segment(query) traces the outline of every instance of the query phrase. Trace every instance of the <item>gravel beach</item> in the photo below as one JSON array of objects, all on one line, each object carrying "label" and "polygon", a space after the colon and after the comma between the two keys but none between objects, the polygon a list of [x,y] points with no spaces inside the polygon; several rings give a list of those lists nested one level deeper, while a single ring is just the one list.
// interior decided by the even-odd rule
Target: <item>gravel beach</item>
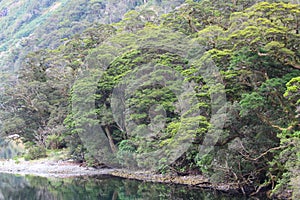
[{"label": "gravel beach", "polygon": [[108,174],[112,173],[113,169],[101,169],[101,170],[90,167],[83,167],[76,163],[65,161],[40,160],[32,161],[19,161],[17,162],[13,160],[2,160],[0,163],[0,173],[6,173],[26,175],[27,174],[40,176],[47,177],[56,177],[61,178],[79,176],[100,175],[104,174]]}]

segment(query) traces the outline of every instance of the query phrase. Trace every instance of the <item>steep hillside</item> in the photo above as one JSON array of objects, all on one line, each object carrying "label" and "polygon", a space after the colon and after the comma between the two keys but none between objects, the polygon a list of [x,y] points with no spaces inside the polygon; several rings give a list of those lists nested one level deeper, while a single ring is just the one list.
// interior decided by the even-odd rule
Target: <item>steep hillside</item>
[{"label": "steep hillside", "polygon": [[168,2],[166,1],[158,1],[128,0],[120,1],[112,0],[41,0],[43,1],[27,0],[16,1],[14,0],[3,0],[0,4],[0,69],[3,71],[13,71],[18,70],[20,66],[20,62],[26,53],[31,51],[35,51],[41,48],[54,48],[61,44],[62,40],[68,38],[72,35],[81,33],[85,29],[92,23],[113,23],[121,20],[123,15],[129,10],[137,8],[139,6],[155,6],[156,13],[167,13],[172,7],[180,5],[183,1],[181,0]]},{"label": "steep hillside", "polygon": [[56,9],[52,9],[59,5],[63,5],[64,1],[24,1],[26,0],[18,1],[5,0],[1,1],[1,5],[0,10],[2,10],[2,14],[0,20],[0,38],[1,44],[0,48],[1,54],[1,60],[0,65],[2,70],[13,69],[13,62],[17,59],[19,54],[18,49],[20,49],[22,45],[22,39],[29,36],[32,32],[45,22],[45,20],[54,13]]}]

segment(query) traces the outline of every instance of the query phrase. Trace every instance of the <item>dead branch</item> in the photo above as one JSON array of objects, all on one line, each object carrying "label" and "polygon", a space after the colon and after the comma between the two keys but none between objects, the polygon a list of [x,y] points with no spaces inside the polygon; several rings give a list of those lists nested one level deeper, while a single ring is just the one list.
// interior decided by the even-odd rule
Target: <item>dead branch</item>
[{"label": "dead branch", "polygon": [[273,151],[283,149],[287,147],[293,143],[291,142],[286,145],[282,146],[280,146],[269,149],[257,157],[255,158],[251,158],[250,156],[243,154],[240,152],[238,152],[248,160],[255,161],[256,161],[263,157],[269,153]]}]

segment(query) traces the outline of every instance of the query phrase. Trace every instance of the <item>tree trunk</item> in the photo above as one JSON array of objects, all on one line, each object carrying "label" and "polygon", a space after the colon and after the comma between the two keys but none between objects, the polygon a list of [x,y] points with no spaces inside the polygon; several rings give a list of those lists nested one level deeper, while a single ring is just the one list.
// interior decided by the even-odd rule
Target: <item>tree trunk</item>
[{"label": "tree trunk", "polygon": [[112,137],[108,126],[105,126],[105,130],[107,137],[108,138],[110,147],[113,153],[116,153],[117,152],[117,148],[114,143],[113,140],[113,138]]},{"label": "tree trunk", "polygon": [[114,191],[113,195],[112,200],[117,200],[118,196],[118,192],[116,191]]}]

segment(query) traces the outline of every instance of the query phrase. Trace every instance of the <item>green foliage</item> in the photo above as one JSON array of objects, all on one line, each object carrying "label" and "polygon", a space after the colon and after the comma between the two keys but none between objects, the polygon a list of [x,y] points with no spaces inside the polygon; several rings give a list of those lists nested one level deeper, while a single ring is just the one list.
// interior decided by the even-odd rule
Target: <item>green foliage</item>
[{"label": "green foliage", "polygon": [[286,83],[287,89],[284,94],[285,97],[287,98],[296,105],[300,105],[300,77],[294,77],[296,78],[292,78],[287,84]]},{"label": "green foliage", "polygon": [[[171,5],[178,5],[183,2],[149,1],[147,5],[141,6],[145,1],[120,2],[119,7],[115,7],[115,1],[82,1],[52,1],[42,5],[41,10],[31,17],[38,19],[27,26],[26,22],[18,22],[12,30],[16,37],[24,37],[32,32],[31,37],[19,42],[24,51],[32,47],[33,41],[39,37],[37,48],[51,48],[20,56],[17,54],[10,60],[15,61],[19,59],[24,61],[20,69],[18,81],[4,85],[5,90],[1,98],[1,110],[2,132],[7,135],[18,134],[26,141],[31,141],[35,144],[29,148],[31,159],[44,155],[44,147],[53,148],[69,147],[71,156],[80,161],[87,161],[89,165],[106,164],[113,167],[118,166],[144,169],[154,165],[159,172],[166,173],[173,169],[181,173],[202,173],[217,181],[227,183],[237,183],[248,194],[275,184],[273,195],[296,188],[299,177],[299,93],[300,89],[299,54],[299,5],[282,1],[206,1],[187,1],[167,14],[162,11]],[[55,3],[63,3],[68,12],[61,8],[43,18],[38,17],[43,11]],[[201,146],[208,137],[216,137],[211,140],[216,143],[213,149]],[[170,163],[168,158],[177,152],[184,151],[178,158]],[[40,29],[33,32],[32,27],[39,22],[44,22]],[[94,23],[100,17],[103,22],[118,22],[113,24],[102,24]],[[224,124],[219,125],[224,117],[222,110],[228,113]],[[138,8],[128,12],[122,17],[115,12],[123,13],[133,8]],[[222,104],[225,99],[221,97],[224,90],[228,103]],[[183,145],[186,141],[192,141],[188,148]],[[13,51],[4,44],[0,48]],[[213,61],[216,69],[208,68]],[[7,78],[5,74],[1,74],[1,79]],[[63,45],[57,38],[63,39]],[[196,42],[197,49],[193,48]]]},{"label": "green foliage", "polygon": [[292,181],[298,179],[300,174],[299,171],[300,162],[299,151],[299,144],[300,138],[299,131],[294,131],[296,132],[291,133],[288,138],[284,137],[285,134],[282,135],[281,140],[282,142],[286,147],[275,156],[274,160],[270,163],[271,167],[271,172],[273,175],[275,179],[274,181],[278,181],[278,183],[274,189],[272,194],[275,196],[276,195],[283,193],[283,191],[288,190],[294,190],[294,194],[295,196],[299,195],[297,190],[298,186],[296,182]]},{"label": "green foliage", "polygon": [[24,156],[25,160],[33,160],[41,158],[47,157],[46,150],[46,148],[41,146],[31,146],[33,147],[29,147],[28,151]]},{"label": "green foliage", "polygon": [[257,110],[259,108],[264,106],[265,102],[264,103],[264,98],[262,96],[255,92],[254,92],[250,94],[246,94],[242,96],[242,100],[240,102],[242,110],[241,111],[241,115],[245,115],[246,114],[245,112],[249,110]]},{"label": "green foliage", "polygon": [[46,144],[47,148],[52,149],[57,149],[62,146],[63,141],[63,137],[58,135],[52,134],[54,135],[49,135],[46,140]]}]

